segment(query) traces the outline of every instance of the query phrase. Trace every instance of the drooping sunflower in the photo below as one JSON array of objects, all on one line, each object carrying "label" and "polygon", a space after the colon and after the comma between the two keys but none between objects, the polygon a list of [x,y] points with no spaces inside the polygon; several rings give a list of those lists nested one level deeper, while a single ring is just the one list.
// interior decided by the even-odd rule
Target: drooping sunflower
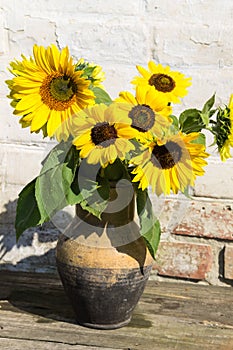
[{"label": "drooping sunflower", "polygon": [[124,160],[127,153],[134,149],[134,145],[129,141],[135,137],[136,132],[130,125],[130,120],[116,113],[116,109],[114,104],[107,106],[104,104],[100,104],[87,108],[81,116],[77,115],[72,118],[72,127],[74,138],[73,143],[80,152],[80,158],[87,158],[87,163],[92,164],[100,163],[101,167],[105,167],[109,164],[112,164],[117,158]]},{"label": "drooping sunflower", "polygon": [[151,184],[152,189],[158,196],[162,194],[170,194],[171,189],[176,195],[180,189],[183,193],[188,186],[193,186],[196,176],[202,176],[204,173],[203,167],[208,163],[204,159],[209,156],[205,151],[205,146],[201,144],[193,142],[198,139],[199,133],[191,133],[186,135],[179,132],[178,134],[172,135],[167,135],[161,140],[152,139],[149,147],[144,150],[141,155],[140,155],[131,160],[136,166],[132,172],[135,176],[133,182],[139,182],[139,188],[145,189]]},{"label": "drooping sunflower", "polygon": [[89,90],[90,81],[82,76],[82,71],[75,71],[75,66],[69,52],[67,47],[60,51],[55,45],[45,48],[41,46],[34,45],[33,50],[33,58],[27,59],[22,55],[23,61],[19,61],[11,62],[11,73],[16,76],[11,80],[7,81],[10,91],[9,97],[13,100],[12,105],[14,108],[14,114],[23,117],[19,120],[23,127],[30,127],[31,132],[38,132],[42,130],[45,136],[52,137],[59,128],[61,129],[56,136],[59,141],[64,133],[67,138],[67,130],[63,130],[63,122],[75,113],[94,103],[95,96],[91,90]]},{"label": "drooping sunflower", "polygon": [[218,149],[222,161],[226,161],[229,158],[231,158],[231,155],[230,150],[233,146],[233,93],[230,98],[230,101],[228,106],[223,109],[219,108],[216,119],[216,122],[212,122],[214,123],[212,130],[215,136],[215,141],[218,147]]},{"label": "drooping sunflower", "polygon": [[152,60],[148,64],[149,71],[138,65],[137,68],[142,77],[136,77],[132,80],[132,84],[139,85],[149,88],[153,88],[153,91],[157,93],[160,96],[166,96],[167,102],[180,103],[180,98],[184,97],[187,93],[187,87],[191,85],[191,78],[186,78],[185,75],[177,71],[172,71],[169,66],[165,66],[165,67],[160,64],[156,65]]},{"label": "drooping sunflower", "polygon": [[135,97],[132,93],[125,91],[120,93],[118,98],[114,100],[118,104],[119,112],[125,114],[125,116],[131,120],[131,124],[132,128],[138,130],[140,139],[147,138],[147,134],[151,132],[155,133],[157,135],[161,133],[161,128],[170,125],[172,121],[169,117],[172,112],[172,108],[168,106],[166,98],[163,96],[158,97],[152,90],[148,90],[141,86],[137,86]]}]

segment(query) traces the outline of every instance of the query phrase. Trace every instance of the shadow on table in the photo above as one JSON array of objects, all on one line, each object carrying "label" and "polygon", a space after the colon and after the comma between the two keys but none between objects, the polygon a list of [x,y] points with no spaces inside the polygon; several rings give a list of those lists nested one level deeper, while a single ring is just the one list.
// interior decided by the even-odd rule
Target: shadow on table
[{"label": "shadow on table", "polygon": [[[69,301],[64,291],[59,279],[54,283],[54,278],[53,283],[50,287],[47,285],[41,285],[40,279],[32,288],[25,288],[25,286],[16,283],[15,288],[11,292],[8,298],[9,303],[14,307],[25,312],[39,316],[36,322],[39,323],[50,323],[54,321],[67,322],[65,323],[77,324],[73,310]],[[140,307],[138,305],[133,313],[131,322],[126,326],[132,328],[148,328],[153,326],[150,320],[146,320],[144,316],[140,311]]]},{"label": "shadow on table", "polygon": [[[14,224],[16,212],[16,206],[17,200],[13,201],[10,201],[6,204],[4,210],[0,215],[0,270],[21,271],[28,271],[39,272],[41,271],[52,272],[56,270],[55,261],[55,253],[54,244],[57,240],[60,231],[50,222],[44,224],[38,227],[27,229],[16,242],[16,237]],[[17,260],[17,264],[13,262]]]},{"label": "shadow on table", "polygon": [[[60,232],[51,222],[45,223],[39,227],[27,229],[17,242],[16,238],[14,224],[16,212],[16,208],[17,200],[10,201],[5,205],[4,210],[0,215],[0,263],[1,284],[5,286],[2,295],[0,295],[0,299],[7,298],[10,304],[14,307],[27,312],[40,316],[46,317],[38,318],[38,322],[51,322],[53,319],[67,321],[75,323],[74,316],[68,300],[64,292],[57,274],[55,255],[55,248],[50,248],[51,244],[54,247]],[[50,284],[46,285],[47,278],[44,277],[48,275],[51,280]],[[20,256],[27,256],[20,259]],[[17,264],[12,262],[17,260]],[[54,282],[53,286],[50,285]]]},{"label": "shadow on table", "polygon": [[60,281],[59,279],[55,280],[55,276],[49,280],[54,283],[48,287],[44,278],[41,278],[34,273],[35,282],[30,286],[26,286],[20,283],[15,285],[13,291],[12,289],[7,299],[10,304],[16,308],[28,313],[33,314],[40,316],[37,321],[39,323],[49,323],[54,320],[72,323],[76,323],[74,314],[69,302],[68,298],[66,296]]}]

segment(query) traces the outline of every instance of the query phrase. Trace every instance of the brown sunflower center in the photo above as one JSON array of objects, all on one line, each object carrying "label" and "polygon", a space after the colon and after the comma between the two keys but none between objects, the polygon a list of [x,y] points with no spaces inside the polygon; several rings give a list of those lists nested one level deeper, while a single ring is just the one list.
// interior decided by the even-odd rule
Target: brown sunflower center
[{"label": "brown sunflower center", "polygon": [[169,169],[173,167],[180,161],[182,154],[182,150],[180,146],[176,143],[172,141],[168,141],[165,145],[156,145],[153,149],[152,153],[154,157],[152,157],[152,162],[156,167],[164,169]]},{"label": "brown sunflower center", "polygon": [[166,93],[166,92],[170,92],[174,89],[176,85],[174,80],[168,75],[160,73],[161,74],[153,74],[148,81],[150,85],[155,87],[156,90]]},{"label": "brown sunflower center", "polygon": [[96,145],[100,145],[104,147],[108,147],[109,145],[113,144],[118,136],[117,137],[117,132],[114,126],[115,125],[109,125],[109,123],[108,122],[104,122],[102,123],[97,123],[91,130],[91,138],[94,144]]},{"label": "brown sunflower center", "polygon": [[53,109],[58,111],[62,111],[68,108],[76,101],[77,85],[72,79],[72,78],[65,75],[61,75],[60,73],[56,72],[49,75],[44,79],[40,88],[40,93],[42,101],[45,104],[50,108],[48,109]]},{"label": "brown sunflower center", "polygon": [[149,130],[153,127],[155,120],[155,114],[153,110],[147,105],[145,104],[141,104],[143,105],[138,105],[133,107],[130,111],[128,115],[131,118],[132,122],[132,127],[136,129],[141,132],[145,132]]}]

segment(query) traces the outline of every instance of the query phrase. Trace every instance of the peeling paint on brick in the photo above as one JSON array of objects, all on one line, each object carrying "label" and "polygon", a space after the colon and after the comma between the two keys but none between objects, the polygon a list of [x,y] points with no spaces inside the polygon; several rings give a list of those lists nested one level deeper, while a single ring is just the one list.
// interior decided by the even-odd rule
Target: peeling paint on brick
[{"label": "peeling paint on brick", "polygon": [[206,275],[210,270],[212,265],[212,253],[211,246],[202,244],[195,244],[182,242],[161,242],[156,259],[156,263],[154,267],[158,272],[159,275],[174,277],[180,277],[184,278],[201,280],[205,279]]},{"label": "peeling paint on brick", "polygon": [[192,201],[191,205],[188,209],[186,215],[176,228],[174,229],[173,234],[192,236],[200,237],[213,238],[221,240],[226,240],[233,241],[233,202],[218,202],[196,201]]},{"label": "peeling paint on brick", "polygon": [[231,279],[233,282],[233,246],[229,247],[227,247],[225,248],[224,257],[224,277],[227,279]]}]

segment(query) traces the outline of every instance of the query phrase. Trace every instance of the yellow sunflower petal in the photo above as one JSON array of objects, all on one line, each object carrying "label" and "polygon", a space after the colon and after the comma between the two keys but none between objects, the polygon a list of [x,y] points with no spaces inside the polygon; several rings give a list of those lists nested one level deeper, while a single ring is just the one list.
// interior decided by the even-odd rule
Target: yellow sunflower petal
[{"label": "yellow sunflower petal", "polygon": [[87,158],[90,152],[94,149],[94,145],[93,144],[89,142],[90,143],[85,144],[83,148],[81,149],[80,153],[80,157],[83,158]]},{"label": "yellow sunflower petal", "polygon": [[34,55],[36,63],[42,70],[48,74],[50,74],[50,68],[46,61],[45,56],[45,48],[41,46],[34,45],[33,50]]},{"label": "yellow sunflower petal", "polygon": [[34,113],[35,115],[33,117],[31,124],[31,129],[30,127],[31,132],[32,132],[36,131],[40,129],[47,123],[48,117],[50,113],[49,109],[44,105],[43,104],[40,108],[40,111],[38,113]]},{"label": "yellow sunflower petal", "polygon": [[47,125],[47,132],[49,137],[52,137],[58,130],[61,124],[61,115],[58,111],[52,110],[51,109]]},{"label": "yellow sunflower petal", "polygon": [[138,131],[135,129],[127,125],[122,126],[122,124],[120,128],[118,125],[116,125],[118,136],[123,138],[130,139],[136,138],[138,135]]},{"label": "yellow sunflower petal", "polygon": [[17,103],[16,110],[18,111],[22,111],[30,109],[34,106],[41,104],[41,99],[39,95],[37,94],[30,94],[25,96]]},{"label": "yellow sunflower petal", "polygon": [[90,131],[88,130],[86,131],[79,136],[73,140],[73,144],[79,149],[81,148],[88,143],[89,143],[91,142],[91,138]]},{"label": "yellow sunflower petal", "polygon": [[176,168],[173,167],[171,170],[171,177],[172,189],[174,193],[178,193],[176,192],[178,191],[180,187],[179,182],[176,171]]},{"label": "yellow sunflower petal", "polygon": [[55,45],[52,44],[51,47],[48,47],[47,52],[47,60],[48,60],[50,65],[53,70],[58,71],[59,71],[59,67],[60,53],[58,49]]},{"label": "yellow sunflower petal", "polygon": [[137,104],[136,98],[133,95],[133,94],[127,91],[123,91],[119,93],[119,98],[118,98],[115,100],[116,102],[127,103],[135,105]]},{"label": "yellow sunflower petal", "polygon": [[146,69],[141,66],[137,65],[136,67],[139,72],[140,74],[141,72],[141,74],[145,79],[149,79],[150,75],[150,74]]},{"label": "yellow sunflower petal", "polygon": [[102,148],[94,147],[96,148],[93,148],[90,152],[88,156],[87,161],[90,164],[96,164],[100,162],[101,156],[103,151]]}]

